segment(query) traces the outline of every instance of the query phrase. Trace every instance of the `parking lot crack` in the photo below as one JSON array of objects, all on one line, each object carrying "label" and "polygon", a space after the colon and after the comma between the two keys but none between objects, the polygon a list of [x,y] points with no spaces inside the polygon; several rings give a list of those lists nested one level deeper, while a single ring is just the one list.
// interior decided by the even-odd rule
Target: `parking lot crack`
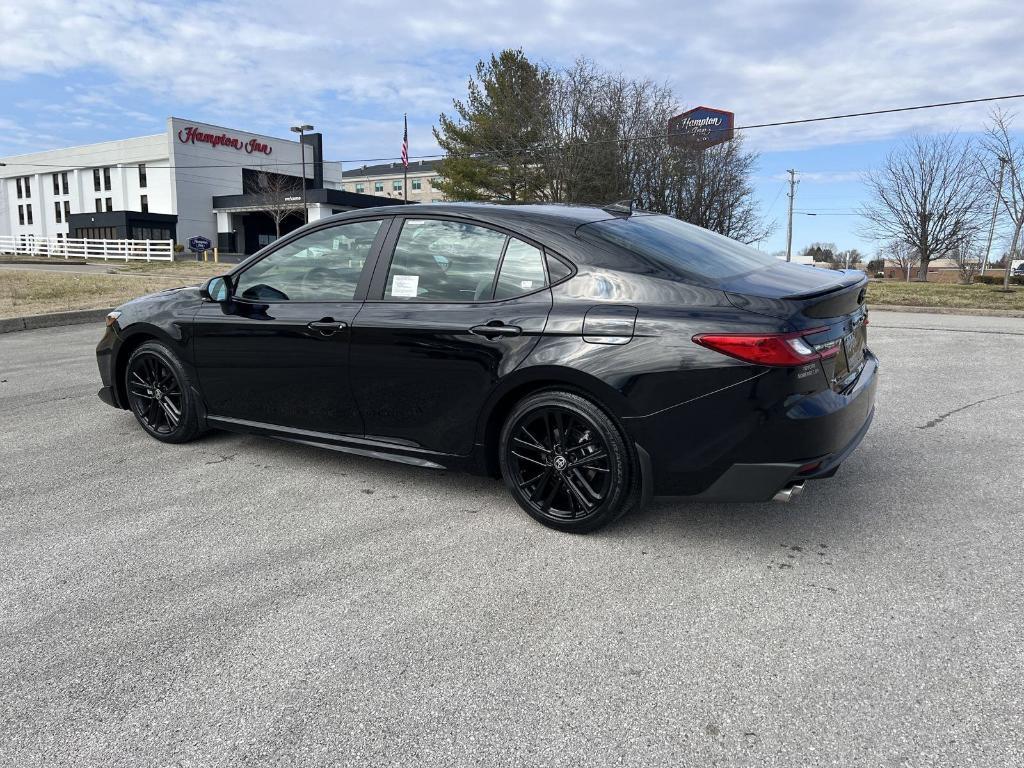
[{"label": "parking lot crack", "polygon": [[1022,389],[977,400],[949,411],[935,418],[923,425],[918,425],[917,429],[928,429],[936,426],[949,417],[957,413],[978,405],[1014,395],[1024,393],[1024,389]]}]

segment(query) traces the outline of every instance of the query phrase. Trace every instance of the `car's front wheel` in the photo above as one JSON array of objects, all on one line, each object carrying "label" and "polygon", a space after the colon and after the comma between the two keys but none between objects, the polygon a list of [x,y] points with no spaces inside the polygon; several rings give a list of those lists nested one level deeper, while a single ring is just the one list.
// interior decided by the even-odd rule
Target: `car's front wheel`
[{"label": "car's front wheel", "polygon": [[563,391],[544,391],[528,397],[516,405],[507,418],[500,437],[499,458],[503,479],[519,505],[538,521],[558,530],[583,533],[594,530],[608,524],[633,506],[639,495],[633,461],[622,434],[606,413],[592,402],[576,394]]},{"label": "car's front wheel", "polygon": [[200,431],[198,415],[187,372],[169,349],[162,343],[148,340],[132,352],[126,367],[125,382],[129,405],[140,425],[152,436],[161,441],[172,443],[182,443],[193,439]]}]

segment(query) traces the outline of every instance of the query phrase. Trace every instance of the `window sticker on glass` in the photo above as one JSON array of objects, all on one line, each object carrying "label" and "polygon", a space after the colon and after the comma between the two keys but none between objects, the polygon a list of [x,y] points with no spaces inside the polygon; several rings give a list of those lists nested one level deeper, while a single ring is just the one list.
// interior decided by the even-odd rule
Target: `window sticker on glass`
[{"label": "window sticker on glass", "polygon": [[531,289],[533,286],[533,280],[520,280],[520,288],[525,289]]},{"label": "window sticker on glass", "polygon": [[419,275],[393,275],[391,294],[394,297],[409,297],[414,298],[418,296]]}]

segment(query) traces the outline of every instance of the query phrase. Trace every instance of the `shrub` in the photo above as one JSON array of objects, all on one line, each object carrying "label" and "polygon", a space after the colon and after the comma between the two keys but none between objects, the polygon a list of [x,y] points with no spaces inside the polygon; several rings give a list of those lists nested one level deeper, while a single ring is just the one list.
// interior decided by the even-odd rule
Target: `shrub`
[{"label": "shrub", "polygon": [[[975,282],[987,285],[1003,285],[1004,273],[1001,270],[996,272],[991,272],[984,275],[976,275],[974,278]],[[1017,276],[1011,275],[1010,280],[1010,285],[1024,285],[1024,276]]]}]

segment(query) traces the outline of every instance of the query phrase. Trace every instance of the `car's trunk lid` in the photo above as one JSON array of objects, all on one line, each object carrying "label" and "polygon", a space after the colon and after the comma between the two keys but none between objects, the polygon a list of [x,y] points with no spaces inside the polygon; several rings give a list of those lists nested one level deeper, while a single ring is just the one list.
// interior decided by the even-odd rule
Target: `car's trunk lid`
[{"label": "car's trunk lid", "polygon": [[834,389],[843,389],[853,381],[863,365],[866,340],[866,316],[865,298],[867,283],[866,274],[856,270],[827,270],[803,265],[781,262],[776,265],[721,281],[720,287],[735,307],[758,314],[784,319],[797,331],[808,331],[805,340],[819,350],[839,349],[821,362],[823,372]]},{"label": "car's trunk lid", "polygon": [[718,287],[726,293],[731,303],[743,309],[793,321],[798,313],[816,319],[847,315],[863,305],[867,279],[865,274],[857,270],[830,270],[779,261],[779,264],[720,281]]}]

